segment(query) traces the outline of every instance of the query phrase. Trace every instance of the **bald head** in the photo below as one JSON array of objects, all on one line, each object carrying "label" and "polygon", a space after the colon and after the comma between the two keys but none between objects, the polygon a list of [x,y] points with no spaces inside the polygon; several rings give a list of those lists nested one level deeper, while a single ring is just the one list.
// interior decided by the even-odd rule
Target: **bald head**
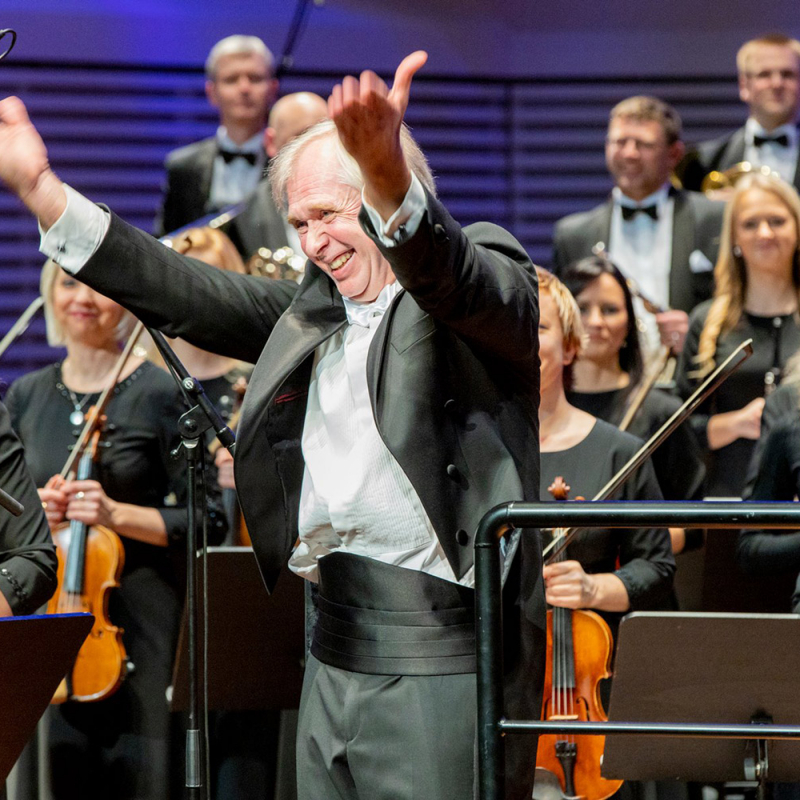
[{"label": "bald head", "polygon": [[274,104],[269,115],[268,124],[265,134],[265,148],[269,157],[273,158],[284,145],[306,130],[327,117],[327,103],[322,97],[310,92],[299,92],[284,96]]}]

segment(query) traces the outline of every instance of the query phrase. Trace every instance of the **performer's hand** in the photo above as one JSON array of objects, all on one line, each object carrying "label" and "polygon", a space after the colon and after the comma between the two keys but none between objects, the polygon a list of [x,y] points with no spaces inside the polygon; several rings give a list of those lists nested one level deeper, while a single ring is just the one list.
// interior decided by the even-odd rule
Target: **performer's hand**
[{"label": "performer's hand", "polygon": [[586,573],[580,563],[574,560],[567,560],[548,565],[543,568],[543,573],[545,584],[545,597],[548,604],[555,606],[573,609],[590,608],[594,606],[596,590],[594,576]]},{"label": "performer's hand", "polygon": [[38,489],[38,493],[40,497],[42,504],[50,529],[53,530],[65,520],[65,516],[68,503],[68,498],[62,487],[64,482],[58,474],[51,477],[43,488]]},{"label": "performer's hand", "polygon": [[401,204],[410,184],[411,176],[400,146],[400,129],[408,103],[413,75],[427,62],[427,52],[416,51],[405,58],[397,68],[392,89],[372,71],[363,71],[359,79],[349,75],[334,87],[328,102],[329,117],[335,122],[342,144],[358,163],[365,181],[365,199],[386,221]]},{"label": "performer's hand", "polygon": [[50,169],[46,147],[38,132],[29,119],[26,108],[20,99],[12,96],[0,101],[0,178],[25,204],[39,220],[44,229],[49,228],[63,212],[66,206],[66,196],[61,182]]},{"label": "performer's hand", "polygon": [[63,489],[68,499],[66,514],[68,519],[77,521],[90,525],[101,525],[114,529],[114,512],[116,505],[115,501],[108,497],[99,482],[92,480],[75,481],[65,481]]},{"label": "performer's hand", "polygon": [[678,310],[669,310],[656,315],[655,317],[658,327],[662,344],[670,349],[674,355],[678,355],[682,351],[689,327],[689,319],[686,312]]},{"label": "performer's hand", "polygon": [[215,458],[215,462],[218,472],[218,483],[221,488],[226,489],[235,489],[234,473],[233,468],[233,457],[226,448],[221,447],[216,451]]}]

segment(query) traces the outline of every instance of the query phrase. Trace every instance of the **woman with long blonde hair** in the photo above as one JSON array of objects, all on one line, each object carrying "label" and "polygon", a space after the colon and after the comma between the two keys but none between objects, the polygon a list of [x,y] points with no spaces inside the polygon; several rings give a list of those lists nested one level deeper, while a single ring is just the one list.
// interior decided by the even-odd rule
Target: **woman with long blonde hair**
[{"label": "woman with long blonde hair", "polygon": [[691,314],[690,328],[677,372],[678,391],[686,398],[709,372],[746,339],[753,338],[754,354],[711,398],[692,419],[697,435],[709,452],[709,470],[706,492],[709,496],[741,497],[750,455],[759,436],[764,399],[779,382],[787,360],[800,348],[800,327],[798,313],[800,294],[800,257],[798,253],[798,231],[800,227],[800,199],[794,189],[777,177],[755,174],[741,179],[726,207],[718,259],[714,272],[716,285],[713,298],[697,307]]}]

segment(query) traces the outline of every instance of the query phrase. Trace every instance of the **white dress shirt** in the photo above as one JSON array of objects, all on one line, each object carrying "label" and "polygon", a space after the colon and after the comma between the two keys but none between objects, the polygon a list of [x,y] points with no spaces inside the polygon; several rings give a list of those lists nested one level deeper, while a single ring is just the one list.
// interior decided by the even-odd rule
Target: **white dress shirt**
[{"label": "white dress shirt", "polygon": [[[456,579],[416,491],[384,443],[377,428],[368,392],[366,368],[369,345],[385,313],[402,289],[396,281],[384,287],[376,301],[363,305],[343,298],[349,324],[316,349],[302,439],[305,464],[299,513],[299,542],[290,560],[290,569],[315,581],[317,558],[338,550],[371,557],[389,564],[415,569],[452,581]],[[67,208],[59,219],[42,237],[40,250],[76,274],[100,245],[109,227],[109,214],[67,186]],[[415,175],[403,203],[385,224],[375,210],[363,204],[384,245],[392,247],[415,234],[427,206],[424,190]],[[460,583],[473,585],[473,570],[469,570]]]},{"label": "white dress shirt", "polygon": [[[609,240],[609,256],[618,266],[625,276],[633,279],[647,298],[666,309],[669,305],[669,283],[672,255],[674,200],[669,194],[670,184],[666,184],[639,203],[624,195],[617,186],[612,193],[614,204],[612,215]],[[660,337],[654,315],[647,311],[639,299],[634,299],[634,306],[648,356],[657,353],[660,347]],[[656,205],[658,219],[654,220],[644,213],[639,213],[632,220],[624,221],[621,207],[646,207]]]},{"label": "white dress shirt", "polygon": [[220,149],[229,152],[239,152],[256,156],[256,162],[251,165],[245,158],[236,158],[227,163],[219,153],[214,159],[208,204],[210,209],[220,209],[241,202],[254,192],[263,174],[266,158],[263,148],[263,133],[258,133],[239,146],[230,139],[224,126],[219,127],[216,134],[217,143]]},{"label": "white dress shirt", "polygon": [[[781,126],[768,132],[754,118],[749,118],[745,125],[745,147],[744,160],[758,166],[765,166],[776,172],[788,183],[792,184],[796,173],[798,158],[799,140],[797,126],[792,123]],[[754,140],[755,135],[763,137],[775,137],[781,135],[787,135],[789,144],[785,147],[773,142],[765,142],[759,147],[755,147]]]}]

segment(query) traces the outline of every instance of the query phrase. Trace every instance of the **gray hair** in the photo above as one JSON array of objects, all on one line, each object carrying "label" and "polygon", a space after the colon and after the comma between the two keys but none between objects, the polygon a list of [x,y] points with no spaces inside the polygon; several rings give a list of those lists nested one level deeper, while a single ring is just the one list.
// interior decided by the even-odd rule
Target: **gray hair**
[{"label": "gray hair", "polygon": [[274,56],[261,39],[255,36],[243,35],[232,35],[221,40],[213,46],[205,62],[205,70],[206,78],[211,81],[215,80],[217,66],[220,58],[231,55],[248,55],[253,54],[262,57],[271,76],[274,69]]},{"label": "gray hair", "polygon": [[[287,207],[286,192],[288,183],[295,170],[299,158],[303,150],[312,142],[328,136],[333,136],[338,164],[339,176],[343,184],[354,188],[360,192],[364,185],[364,180],[357,162],[345,149],[337,134],[335,123],[331,120],[323,120],[318,123],[285,145],[269,165],[269,178],[276,206],[285,212]],[[423,186],[435,197],[436,191],[434,178],[425,156],[419,146],[414,140],[407,126],[403,124],[400,131],[400,141],[402,150],[409,168],[417,177]]]},{"label": "gray hair", "polygon": [[[56,319],[53,310],[53,298],[56,281],[62,269],[59,264],[52,259],[48,259],[43,266],[40,276],[40,294],[44,301],[44,311],[46,326],[47,343],[52,347],[61,347],[65,345],[66,339],[63,328]],[[131,333],[136,321],[134,315],[125,309],[115,332],[115,338],[118,343],[124,341]]]}]

